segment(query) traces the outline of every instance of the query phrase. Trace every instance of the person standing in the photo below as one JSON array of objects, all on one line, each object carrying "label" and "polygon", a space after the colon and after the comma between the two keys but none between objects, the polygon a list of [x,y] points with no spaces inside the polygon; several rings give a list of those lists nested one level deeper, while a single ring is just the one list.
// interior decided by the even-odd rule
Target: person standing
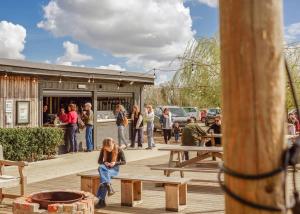
[{"label": "person standing", "polygon": [[175,122],[174,125],[173,129],[174,131],[175,142],[178,143],[179,142],[179,138],[181,129],[178,122]]},{"label": "person standing", "polygon": [[143,134],[143,117],[140,111],[138,106],[134,104],[132,113],[133,129],[133,133],[131,147],[134,148],[135,141],[136,135],[137,137],[138,147],[141,148],[142,148]]},{"label": "person standing", "polygon": [[106,195],[110,196],[114,194],[115,193],[112,186],[111,181],[112,176],[117,176],[119,172],[119,166],[122,165],[126,164],[125,156],[123,151],[122,150],[115,142],[112,138],[107,138],[103,140],[103,143],[98,160],[99,167],[98,170],[100,177],[100,185],[97,192],[97,197],[99,198],[99,202],[95,205],[95,208],[98,209],[102,208],[106,206],[106,202],[105,201]]},{"label": "person standing", "polygon": [[48,113],[48,107],[49,106],[45,105],[43,107],[43,124],[46,125],[50,123],[51,119]]},{"label": "person standing", "polygon": [[60,109],[59,115],[58,113],[59,121],[62,123],[67,123],[68,119],[68,114],[65,113],[65,110],[62,106]]},{"label": "person standing", "polygon": [[164,138],[165,143],[167,144],[170,139],[171,139],[172,123],[172,117],[171,113],[168,108],[166,108],[163,110],[163,114],[161,115],[160,122],[162,127]]},{"label": "person standing", "polygon": [[84,122],[86,128],[86,132],[85,136],[86,140],[86,144],[87,152],[90,152],[94,150],[93,134],[94,116],[92,109],[92,104],[90,103],[85,103],[84,108],[85,110],[83,111],[82,118]]},{"label": "person standing", "polygon": [[128,123],[128,120],[126,116],[125,108],[120,104],[119,103],[116,107],[116,123],[118,131],[118,141],[119,147],[121,147],[123,143],[125,145],[125,149],[127,149],[128,144],[126,139],[124,131],[125,131],[125,127]]},{"label": "person standing", "polygon": [[154,113],[153,109],[151,105],[148,105],[146,109],[145,110],[145,119],[147,123],[147,133],[148,147],[145,149],[151,149],[156,146],[155,145],[153,136],[154,124]]},{"label": "person standing", "polygon": [[69,144],[69,152],[73,152],[72,153],[79,151],[77,149],[77,140],[76,133],[78,128],[77,123],[78,119],[78,115],[76,111],[76,105],[74,104],[69,104],[68,109],[68,128]]},{"label": "person standing", "polygon": [[296,132],[300,132],[300,125],[299,121],[294,113],[289,113],[288,116],[288,122],[295,125]]}]

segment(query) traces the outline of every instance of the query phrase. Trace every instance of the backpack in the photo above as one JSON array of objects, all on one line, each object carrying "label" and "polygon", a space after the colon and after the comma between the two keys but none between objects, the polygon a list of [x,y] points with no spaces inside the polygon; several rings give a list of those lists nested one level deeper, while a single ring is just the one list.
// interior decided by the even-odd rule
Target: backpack
[{"label": "backpack", "polygon": [[128,119],[125,114],[122,114],[123,118],[122,125],[123,123],[124,127],[128,126],[128,122],[129,123]]}]

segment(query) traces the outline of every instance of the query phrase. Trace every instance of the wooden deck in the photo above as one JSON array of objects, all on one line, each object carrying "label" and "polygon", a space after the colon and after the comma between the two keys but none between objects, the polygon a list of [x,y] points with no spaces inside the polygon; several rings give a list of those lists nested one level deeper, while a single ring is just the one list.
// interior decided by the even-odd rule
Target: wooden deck
[{"label": "wooden deck", "polygon": [[[188,185],[188,201],[187,208],[179,213],[199,214],[204,213],[202,214],[224,213],[224,196],[217,182],[217,162],[213,163],[211,160],[199,164],[199,168],[205,168],[204,172],[190,173],[186,173],[185,177],[196,179],[198,180],[192,185]],[[129,207],[120,207],[120,182],[114,179],[113,183],[117,193],[108,199],[107,204],[109,205],[104,209],[99,210],[95,213],[102,214],[114,213],[117,214],[147,214],[160,213],[158,214],[173,213],[164,210],[165,202],[165,195],[162,187],[155,187],[154,184],[145,184],[142,198],[144,202],[133,208]],[[71,189],[79,190],[80,186],[80,178],[75,175],[68,176],[28,185],[27,192],[29,193],[44,190]],[[146,175],[162,175],[162,172],[158,171],[151,171],[146,165],[166,163],[168,162],[168,156],[163,156],[163,157],[148,159],[142,161],[132,162],[121,168],[122,173],[130,173],[137,172]],[[11,200],[6,199],[0,209],[0,214],[11,213]],[[177,172],[171,175],[174,176],[180,177],[180,174]],[[207,173],[207,168],[210,168],[214,172],[210,173]],[[297,180],[300,181],[300,174],[299,172]],[[13,192],[15,190],[10,188],[9,192]]]}]

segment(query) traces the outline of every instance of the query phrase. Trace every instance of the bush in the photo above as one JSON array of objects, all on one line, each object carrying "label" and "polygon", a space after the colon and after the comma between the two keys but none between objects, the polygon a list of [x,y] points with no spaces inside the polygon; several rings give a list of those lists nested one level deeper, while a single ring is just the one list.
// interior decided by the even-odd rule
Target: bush
[{"label": "bush", "polygon": [[3,148],[4,158],[8,160],[21,161],[19,160],[28,161],[35,161],[39,160],[52,158],[56,153],[59,145],[62,145],[64,142],[64,133],[62,129],[56,128],[50,128],[39,127],[35,128],[0,128],[0,143]]}]

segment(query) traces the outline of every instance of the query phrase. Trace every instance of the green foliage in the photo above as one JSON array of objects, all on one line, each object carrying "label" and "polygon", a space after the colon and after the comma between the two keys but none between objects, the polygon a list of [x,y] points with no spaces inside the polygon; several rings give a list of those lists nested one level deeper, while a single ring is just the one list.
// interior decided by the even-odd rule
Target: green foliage
[{"label": "green foliage", "polygon": [[39,160],[52,158],[56,154],[58,146],[64,144],[64,133],[62,129],[56,128],[50,128],[39,127],[35,128],[0,128],[0,144],[2,145],[5,159],[19,161],[21,160],[26,161],[35,161]]},{"label": "green foliage", "polygon": [[181,69],[176,73],[170,84],[170,88],[173,89],[172,95],[174,96],[171,99],[174,104],[185,106],[196,106],[200,108],[215,107],[220,106],[221,102],[221,90],[220,67],[220,46],[217,38],[213,37],[214,38],[202,38],[189,45],[182,59]]},{"label": "green foliage", "polygon": [[[300,45],[298,44],[293,44],[285,48],[285,56],[287,60],[290,70],[293,84],[296,91],[297,97],[299,101],[300,99],[300,75],[299,71],[300,65]],[[287,110],[290,110],[295,108],[294,102],[293,101],[291,92],[289,84],[287,82],[286,87],[286,106]]]}]

